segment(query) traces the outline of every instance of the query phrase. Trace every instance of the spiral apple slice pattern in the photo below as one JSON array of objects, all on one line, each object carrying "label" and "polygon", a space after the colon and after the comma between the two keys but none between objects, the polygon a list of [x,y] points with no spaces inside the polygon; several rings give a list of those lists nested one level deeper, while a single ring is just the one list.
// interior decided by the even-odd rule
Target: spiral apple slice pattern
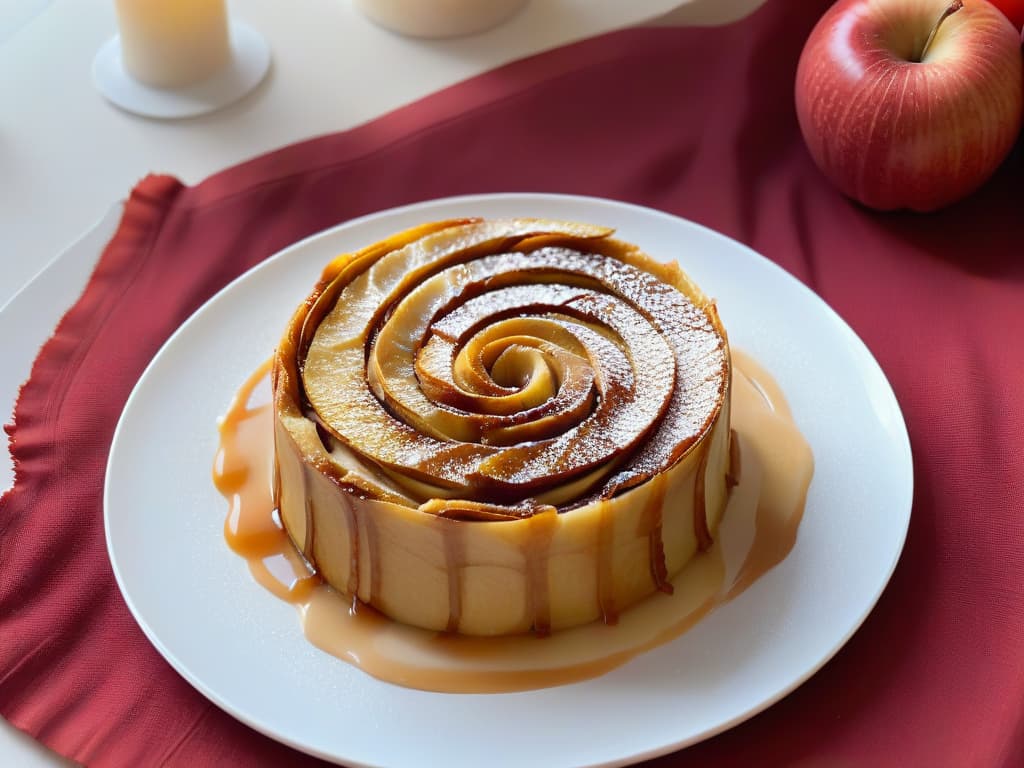
[{"label": "spiral apple slice pattern", "polygon": [[[604,548],[622,554],[643,531],[608,532],[611,502],[632,495],[664,504],[666,474],[685,463],[688,478],[694,547],[705,548],[711,537],[704,501],[708,480],[709,436],[717,430],[712,496],[720,508],[729,461],[728,416],[729,357],[725,336],[714,305],[674,263],[660,264],[600,226],[535,219],[486,220],[466,219],[426,224],[334,260],[293,318],[274,358],[279,505],[293,507],[302,499],[302,515],[281,513],[297,545],[317,568],[324,558],[313,539],[317,505],[334,504],[345,521],[331,535],[352,552],[340,588],[392,615],[380,590],[360,589],[360,583],[388,580],[381,544],[389,541],[437,571],[479,569],[498,591],[501,573],[522,575],[522,611],[513,599],[503,617],[482,618],[473,633],[489,634],[551,624],[550,584],[544,586],[547,617],[536,620],[537,560]],[[614,563],[595,567],[596,594],[591,608],[569,607],[559,626],[596,614],[609,618],[609,607],[631,600],[600,584],[616,578]],[[463,630],[465,582],[453,589],[449,573],[445,609],[430,621],[398,617],[416,624]],[[645,587],[624,589],[629,595],[664,587],[668,569],[661,546],[639,558],[651,575]],[[593,535],[559,524],[576,513],[593,518]],[[477,538],[488,523],[505,524],[496,548]],[[632,528],[654,528],[653,513],[638,513]],[[331,492],[311,488],[310,471],[334,485]],[[446,534],[454,523],[473,524],[473,534]],[[521,564],[503,546],[521,538]],[[303,466],[298,483],[293,459]],[[339,504],[324,495],[347,496]],[[455,602],[461,620],[451,620]]]}]

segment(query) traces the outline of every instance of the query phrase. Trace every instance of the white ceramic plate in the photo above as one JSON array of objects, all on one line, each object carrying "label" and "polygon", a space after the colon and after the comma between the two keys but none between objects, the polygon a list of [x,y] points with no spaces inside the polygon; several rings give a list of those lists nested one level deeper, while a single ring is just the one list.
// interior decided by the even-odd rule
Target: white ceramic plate
[{"label": "white ceramic plate", "polygon": [[[294,245],[232,283],[195,314],[167,343],[140,380],[124,410],[110,452],[104,509],[109,553],[120,588],[144,632],[175,669],[220,707],[262,732],[314,755],[355,765],[521,766],[526,765],[617,765],[669,752],[729,728],[779,700],[829,660],[865,619],[887,582],[903,547],[912,501],[912,462],[903,418],[888,382],[865,346],[845,323],[806,287],[750,249],[702,227],[649,209],[599,199],[508,193],[433,201],[359,219]],[[210,482],[218,418],[245,377],[269,356],[293,308],[305,297],[325,264],[337,253],[358,248],[416,223],[461,215],[502,216],[536,215],[607,224],[660,260],[676,258],[709,294],[716,297],[732,343],[756,356],[778,379],[815,454],[816,470],[797,544],[787,559],[736,600],[720,608],[687,634],[596,680],[533,692],[487,695],[432,694],[382,683],[306,643],[293,609],[252,582],[242,560],[228,550],[221,533],[227,506]]]}]

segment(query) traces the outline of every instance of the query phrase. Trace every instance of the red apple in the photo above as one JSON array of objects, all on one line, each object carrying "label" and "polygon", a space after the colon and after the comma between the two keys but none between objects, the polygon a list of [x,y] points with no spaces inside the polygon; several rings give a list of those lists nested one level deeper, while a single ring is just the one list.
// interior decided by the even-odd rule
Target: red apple
[{"label": "red apple", "polygon": [[811,155],[828,178],[844,193],[870,207],[883,210],[907,208],[928,212],[953,202],[975,190],[995,171],[1012,147],[1020,131],[1024,96],[1020,35],[1004,15],[985,0],[839,0],[822,18],[810,35],[799,61],[795,89],[798,120]]}]

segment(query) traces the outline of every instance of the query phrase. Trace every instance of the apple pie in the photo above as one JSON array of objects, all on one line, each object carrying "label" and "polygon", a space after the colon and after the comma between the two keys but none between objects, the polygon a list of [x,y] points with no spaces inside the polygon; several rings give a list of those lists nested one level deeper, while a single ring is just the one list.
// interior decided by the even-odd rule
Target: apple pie
[{"label": "apple pie", "polygon": [[620,612],[656,590],[672,591],[671,580],[696,553],[710,546],[727,500],[733,456],[729,416],[730,358],[726,336],[714,305],[675,263],[661,264],[601,226],[536,219],[461,219],[424,224],[333,260],[288,324],[274,357],[275,497],[282,523],[312,569],[359,608],[366,605],[395,620],[430,630],[477,635],[545,633],[599,619],[613,623]]}]

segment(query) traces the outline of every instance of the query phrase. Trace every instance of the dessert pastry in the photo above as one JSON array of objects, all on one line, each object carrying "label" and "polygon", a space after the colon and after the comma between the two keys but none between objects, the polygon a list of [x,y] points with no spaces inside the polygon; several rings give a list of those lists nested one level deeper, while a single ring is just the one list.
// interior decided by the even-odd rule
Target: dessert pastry
[{"label": "dessert pastry", "polygon": [[601,618],[613,623],[620,611],[656,590],[671,591],[670,580],[714,535],[727,498],[731,463],[729,411],[730,363],[727,341],[714,305],[673,262],[663,266],[600,226],[533,219],[493,220],[464,219],[426,224],[334,260],[292,318],[275,354],[272,371],[275,419],[276,500],[284,527],[308,562],[332,587],[396,620],[432,630],[478,635],[544,633]]}]

